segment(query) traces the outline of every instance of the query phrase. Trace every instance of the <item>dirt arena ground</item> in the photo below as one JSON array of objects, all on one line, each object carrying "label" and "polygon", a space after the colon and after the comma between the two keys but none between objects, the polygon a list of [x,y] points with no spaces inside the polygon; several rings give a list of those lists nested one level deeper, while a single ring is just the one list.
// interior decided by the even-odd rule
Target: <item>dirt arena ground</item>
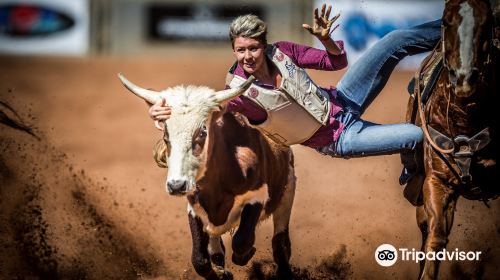
[{"label": "dirt arena ground", "polygon": [[[170,197],[163,188],[167,171],[157,167],[152,158],[152,146],[161,135],[148,117],[146,105],[127,92],[116,77],[117,72],[124,72],[129,79],[142,86],[157,89],[180,84],[197,84],[221,88],[226,69],[232,62],[231,55],[219,54],[201,55],[201,65],[188,55],[150,58],[56,58],[0,57],[0,100],[18,112],[19,118],[4,106],[2,111],[12,119],[22,119],[31,126],[40,139],[0,123],[0,279],[198,279],[190,263],[191,241],[186,214],[186,202],[183,198]],[[402,196],[402,189],[397,182],[401,166],[397,155],[345,160],[326,157],[306,147],[296,146],[297,193],[291,219],[292,262],[298,275],[304,279],[416,279],[419,264],[400,261],[388,268],[380,267],[374,260],[375,249],[384,242],[399,248],[420,248],[421,237],[415,221],[415,210]],[[491,202],[488,209],[482,202],[459,199],[448,250],[482,251],[481,262],[444,262],[441,267],[441,279],[500,279],[500,200]],[[375,122],[390,123],[403,122],[407,99],[406,86],[412,72],[396,72],[379,98],[366,113],[365,118]],[[272,224],[267,220],[257,229],[257,254],[247,268],[231,265],[229,251],[226,260],[236,279],[268,279],[272,261],[271,242]],[[334,85],[342,74],[311,72],[320,85]],[[224,235],[226,246],[230,241],[230,235]]]}]

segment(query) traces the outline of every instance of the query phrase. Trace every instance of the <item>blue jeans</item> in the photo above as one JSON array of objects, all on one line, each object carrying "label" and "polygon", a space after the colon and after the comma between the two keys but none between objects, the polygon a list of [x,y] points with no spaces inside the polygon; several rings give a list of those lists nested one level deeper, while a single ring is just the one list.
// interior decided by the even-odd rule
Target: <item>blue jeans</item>
[{"label": "blue jeans", "polygon": [[356,63],[351,66],[337,85],[338,97],[344,109],[335,117],[346,126],[338,139],[339,140],[324,147],[318,148],[319,152],[333,156],[345,158],[387,154],[414,150],[424,137],[420,128],[412,124],[389,124],[385,125],[373,123],[360,118],[365,110],[378,95],[387,82],[391,74],[398,62],[408,55],[412,55],[430,51],[434,48],[441,36],[441,19],[406,29],[396,30],[389,33],[368,50]]}]

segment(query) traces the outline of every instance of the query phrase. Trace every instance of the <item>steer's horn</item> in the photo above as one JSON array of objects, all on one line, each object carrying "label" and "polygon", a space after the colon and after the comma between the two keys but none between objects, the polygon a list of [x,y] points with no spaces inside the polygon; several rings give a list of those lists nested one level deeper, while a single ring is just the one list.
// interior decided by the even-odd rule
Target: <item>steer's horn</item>
[{"label": "steer's horn", "polygon": [[250,86],[255,79],[255,77],[254,76],[250,76],[245,82],[238,87],[230,89],[228,89],[216,92],[215,94],[217,102],[220,103],[227,100],[231,99],[244,93]]},{"label": "steer's horn", "polygon": [[139,97],[143,99],[149,103],[152,104],[156,103],[161,97],[160,98],[159,92],[154,91],[142,88],[134,84],[128,80],[120,73],[119,72],[118,76],[121,81],[126,88]]}]

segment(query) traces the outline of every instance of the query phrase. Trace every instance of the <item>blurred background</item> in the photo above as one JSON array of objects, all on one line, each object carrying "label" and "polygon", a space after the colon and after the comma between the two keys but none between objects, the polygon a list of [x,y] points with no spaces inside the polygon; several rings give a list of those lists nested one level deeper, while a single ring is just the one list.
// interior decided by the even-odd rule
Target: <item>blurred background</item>
[{"label": "blurred background", "polygon": [[[344,0],[328,1],[284,0],[269,1],[261,0],[252,1],[234,0],[140,0],[1,0],[0,5],[0,52],[12,54],[63,55],[79,56],[102,55],[168,55],[179,50],[190,52],[200,49],[214,51],[228,48],[228,24],[238,15],[249,13],[256,14],[269,24],[269,41],[288,40],[322,47],[308,33],[301,30],[301,23],[311,22],[312,7],[319,7],[324,3],[334,5],[332,14],[341,13],[339,21],[340,27],[333,34],[333,38],[345,40],[349,59],[352,64],[364,50],[389,31],[414,25],[441,17],[444,1],[434,0],[411,1],[407,0]],[[419,59],[415,59],[400,66],[406,68],[414,68]]]}]

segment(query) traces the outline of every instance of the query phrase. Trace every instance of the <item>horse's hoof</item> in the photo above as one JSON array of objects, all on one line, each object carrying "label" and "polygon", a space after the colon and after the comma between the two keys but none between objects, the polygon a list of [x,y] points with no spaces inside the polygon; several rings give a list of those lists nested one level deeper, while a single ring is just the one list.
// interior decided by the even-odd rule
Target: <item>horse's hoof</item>
[{"label": "horse's hoof", "polygon": [[256,251],[256,247],[252,247],[248,252],[242,255],[239,255],[233,252],[232,257],[232,262],[237,265],[241,266],[245,266],[251,258],[252,258]]}]

